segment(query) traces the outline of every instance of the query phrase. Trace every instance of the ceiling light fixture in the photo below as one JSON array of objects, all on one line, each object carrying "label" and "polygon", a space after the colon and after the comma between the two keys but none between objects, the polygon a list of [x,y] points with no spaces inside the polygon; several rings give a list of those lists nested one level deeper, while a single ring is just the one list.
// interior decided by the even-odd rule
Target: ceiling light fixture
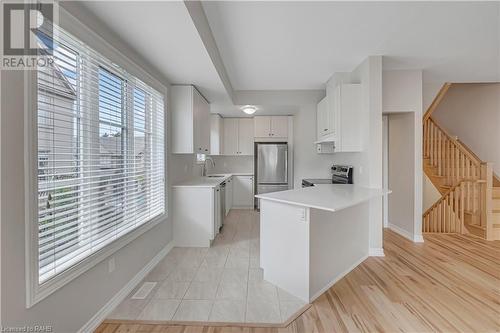
[{"label": "ceiling light fixture", "polygon": [[255,113],[257,109],[255,106],[250,105],[246,105],[242,107],[241,110],[247,114],[249,114],[250,115]]}]

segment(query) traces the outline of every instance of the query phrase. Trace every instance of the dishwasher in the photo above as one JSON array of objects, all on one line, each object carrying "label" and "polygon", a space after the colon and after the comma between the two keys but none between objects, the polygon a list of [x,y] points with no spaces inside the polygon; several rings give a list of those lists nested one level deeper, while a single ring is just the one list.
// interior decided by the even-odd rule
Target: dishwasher
[{"label": "dishwasher", "polygon": [[225,190],[226,192],[226,182],[222,182],[220,185],[220,206],[219,204],[220,212],[220,222],[219,231],[223,226],[226,213],[225,204],[226,206]]}]

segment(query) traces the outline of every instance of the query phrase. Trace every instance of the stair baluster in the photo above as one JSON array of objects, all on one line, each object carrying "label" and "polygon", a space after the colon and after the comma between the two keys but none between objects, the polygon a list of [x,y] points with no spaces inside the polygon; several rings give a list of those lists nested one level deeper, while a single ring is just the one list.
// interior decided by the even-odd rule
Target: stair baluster
[{"label": "stair baluster", "polygon": [[443,196],[423,214],[423,232],[451,233],[449,232],[471,233],[487,239],[491,239],[490,231],[492,230],[491,222],[492,175],[491,164],[482,162],[479,158],[456,138],[452,137],[435,122],[429,115],[423,122],[423,141],[424,169]]}]

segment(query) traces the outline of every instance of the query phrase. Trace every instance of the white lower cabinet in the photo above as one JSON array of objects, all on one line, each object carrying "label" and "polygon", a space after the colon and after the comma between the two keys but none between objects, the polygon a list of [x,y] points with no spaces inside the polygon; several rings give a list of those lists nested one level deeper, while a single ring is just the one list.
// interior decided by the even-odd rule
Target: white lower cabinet
[{"label": "white lower cabinet", "polygon": [[243,176],[233,176],[233,201],[232,206],[236,208],[252,208],[254,201],[254,191],[253,176]]},{"label": "white lower cabinet", "polygon": [[227,215],[232,207],[233,203],[233,177],[231,177],[227,180],[226,181],[225,200],[225,214]]},{"label": "white lower cabinet", "polygon": [[217,186],[214,190],[214,218],[213,229],[210,240],[211,239],[212,241],[218,233],[222,225],[225,212],[222,212],[221,207],[221,200],[225,200],[226,199],[221,197],[221,193],[220,186]]},{"label": "white lower cabinet", "polygon": [[210,247],[212,241],[219,231],[222,221],[220,187],[173,187],[172,191],[172,195],[173,216],[174,241],[176,246],[189,247]]}]

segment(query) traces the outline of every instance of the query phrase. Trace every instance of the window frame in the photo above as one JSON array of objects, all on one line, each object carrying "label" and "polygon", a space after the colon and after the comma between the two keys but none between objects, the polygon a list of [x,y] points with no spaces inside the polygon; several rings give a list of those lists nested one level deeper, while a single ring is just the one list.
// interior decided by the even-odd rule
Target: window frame
[{"label": "window frame", "polygon": [[[94,267],[117,251],[162,222],[167,221],[169,214],[169,186],[167,174],[168,164],[168,142],[167,111],[168,99],[167,88],[141,68],[98,36],[91,30],[83,25],[64,10],[61,14],[67,16],[68,21],[74,20],[73,29],[66,30],[84,43],[87,41],[82,36],[91,37],[95,42],[91,44],[86,44],[104,57],[116,63],[122,68],[163,95],[164,103],[163,149],[164,153],[163,169],[164,177],[164,213],[160,214],[116,239],[69,268],[59,273],[40,284],[39,280],[38,257],[38,189],[38,161],[37,156],[38,138],[37,131],[38,127],[37,120],[38,103],[37,70],[25,70],[24,75],[24,89],[25,93],[24,110],[24,165],[25,181],[24,185],[25,195],[25,271],[26,293],[26,307],[29,308],[50,295],[60,288]],[[113,70],[103,64],[103,68],[113,73]],[[78,31],[74,31],[75,26]]]}]

